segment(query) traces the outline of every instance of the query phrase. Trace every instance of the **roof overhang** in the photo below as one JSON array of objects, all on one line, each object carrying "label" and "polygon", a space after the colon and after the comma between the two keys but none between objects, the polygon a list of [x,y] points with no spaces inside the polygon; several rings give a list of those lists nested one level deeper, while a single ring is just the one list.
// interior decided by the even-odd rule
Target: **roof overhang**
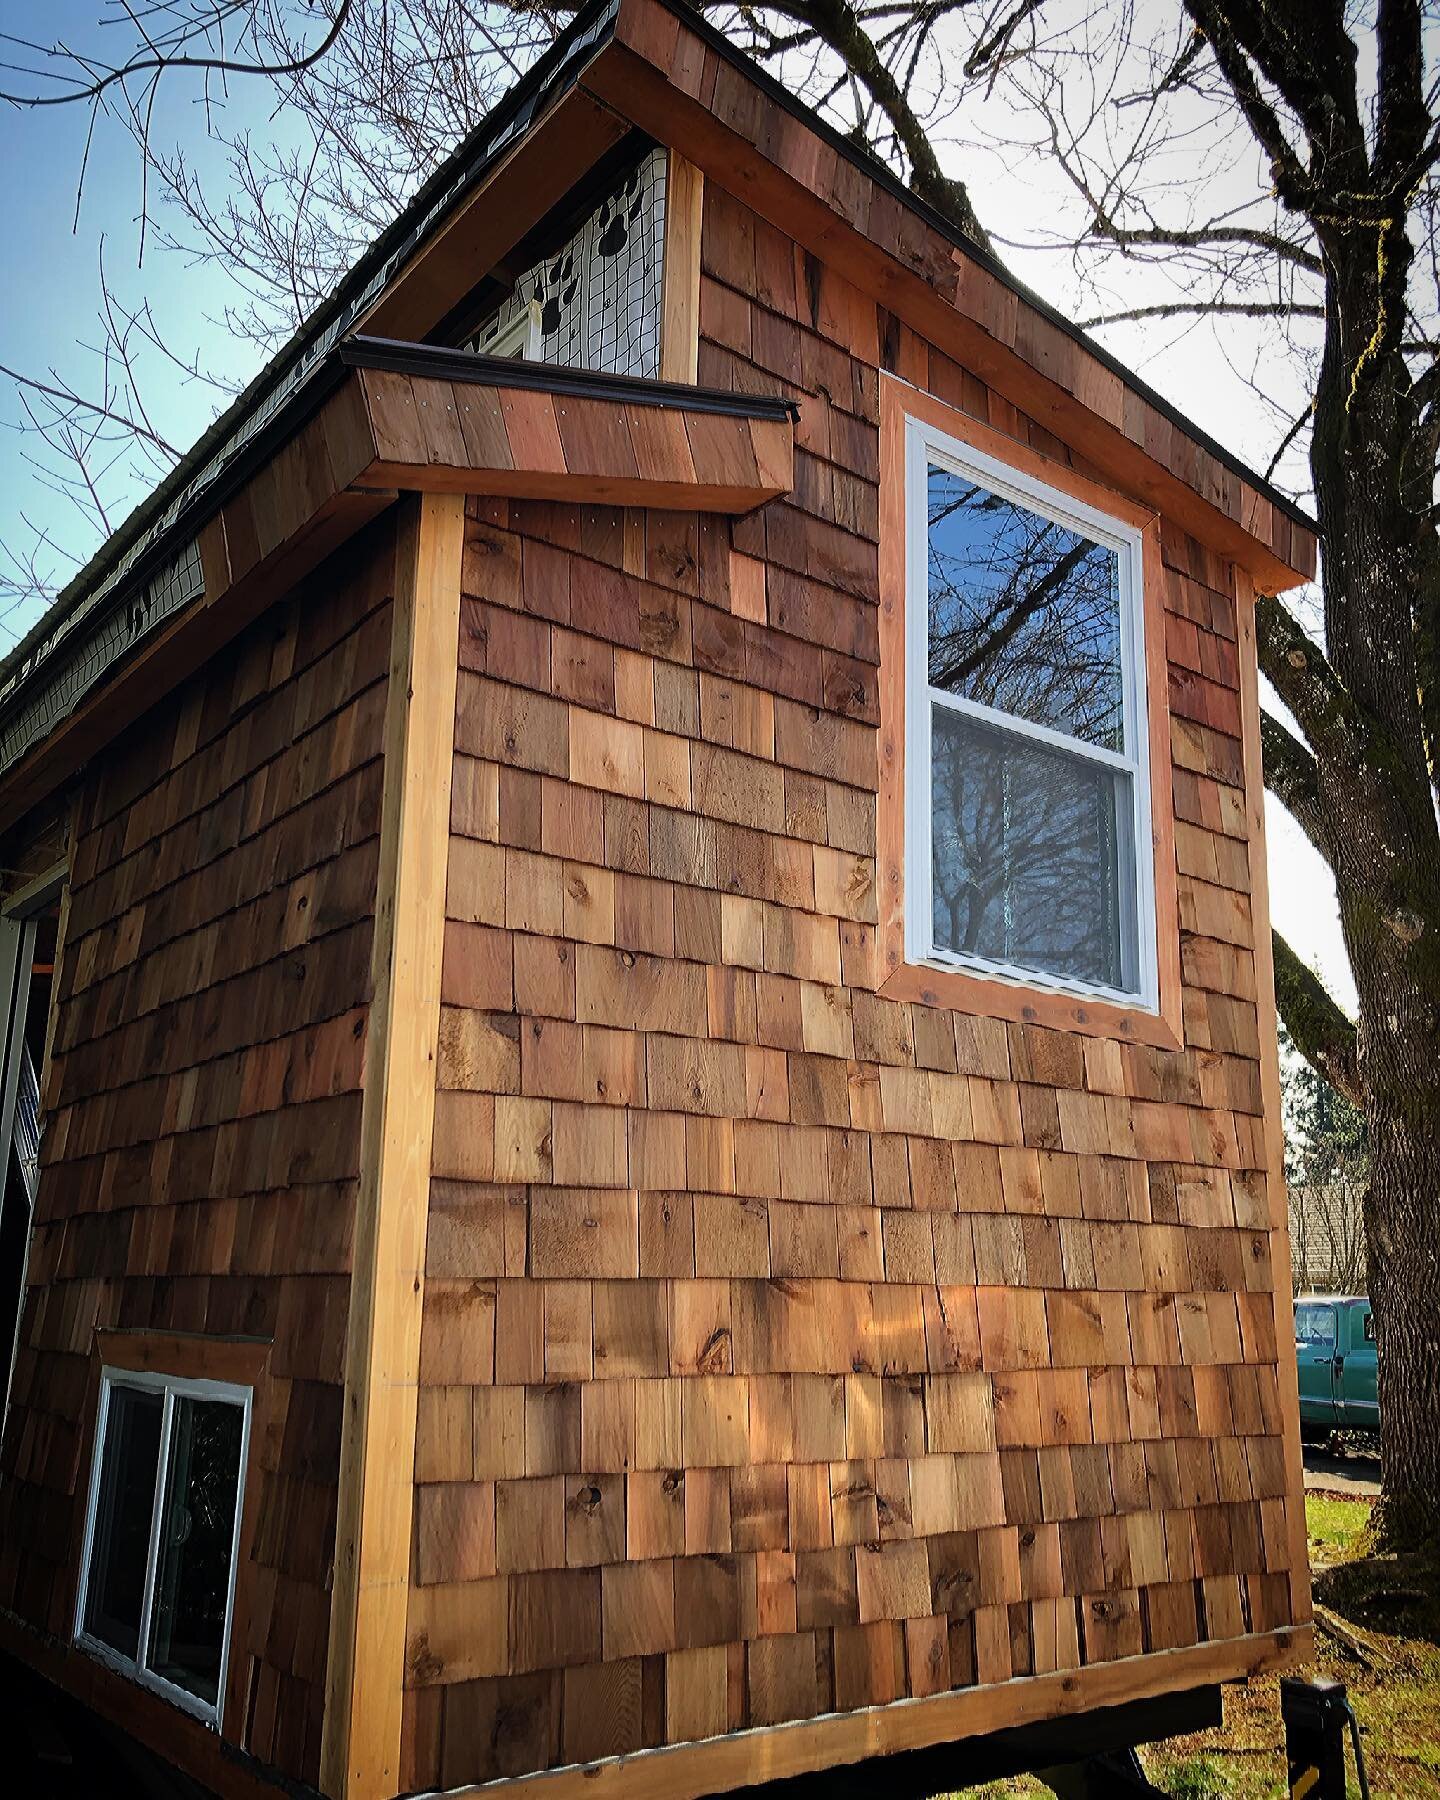
[{"label": "roof overhang", "polygon": [[[166,668],[179,680],[194,644],[225,641],[251,618],[249,595],[297,577],[404,488],[447,485],[464,491],[585,497],[597,502],[744,510],[788,482],[788,430],[755,402],[747,449],[734,464],[695,446],[729,440],[722,395],[607,393],[564,371],[493,381],[479,363],[412,346],[353,346],[352,332],[421,338],[611,149],[636,128],[665,143],[880,305],[883,328],[864,353],[923,387],[927,341],[1067,446],[1100,478],[1153,506],[1203,545],[1243,566],[1259,590],[1280,591],[1314,575],[1314,523],[902,186],[888,170],[830,128],[678,0],[597,0],[566,31],[428,183],[282,352],[110,540],[0,668],[0,711],[25,704],[99,629],[164,575],[165,559],[200,538],[205,593],[154,618],[110,675],[0,776],[0,826],[44,793],[40,769],[69,769],[129,720],[118,699],[143,667],[152,701]],[[508,431],[549,405],[563,408],[517,456]],[[690,466],[650,464],[682,415]],[[506,451],[479,447],[497,406],[506,428]],[[254,545],[237,494],[254,495]],[[625,445],[603,435],[625,413]]]},{"label": "roof overhang", "polygon": [[[580,14],[440,167],[286,344],[102,545],[0,664],[0,710],[69,644],[72,632],[92,630],[95,616],[121,602],[192,529],[197,501],[213,503],[239,465],[249,465],[254,444],[271,439],[274,419],[312,403],[326,376],[327,356],[397,285],[403,270],[404,308],[422,307],[431,249],[444,243],[455,256],[489,259],[464,262],[469,286],[502,258],[544,213],[556,174],[571,182],[634,127],[577,89],[578,71],[611,39],[619,0],[600,0]],[[385,307],[371,329],[411,329],[402,309]]]},{"label": "roof overhang", "polygon": [[1294,503],[1264,482],[902,185],[879,163],[835,132],[679,0],[619,0],[613,36],[577,77],[584,91],[695,162],[711,180],[774,224],[1093,465],[1102,477],[1151,504],[1204,544],[1243,566],[1261,591],[1280,592],[1315,576],[1316,526]]},{"label": "roof overhang", "polygon": [[616,377],[361,338],[337,346],[306,393],[308,405],[276,420],[197,525],[204,589],[0,779],[0,831],[8,828],[404,491],[442,491],[495,497],[741,515],[792,486],[795,404],[784,399]]},{"label": "roof overhang", "polygon": [[356,370],[366,418],[354,420],[371,460],[349,482],[356,488],[460,491],[491,496],[740,515],[753,510],[792,486],[794,403],[784,399],[586,372],[361,337],[340,347],[340,360]]},{"label": "roof overhang", "polygon": [[[1102,476],[1155,507],[1208,547],[1243,566],[1261,591],[1283,591],[1315,576],[1316,530],[1313,520],[901,184],[886,167],[837,133],[680,0],[611,0],[564,104],[573,105],[580,144],[633,127],[680,151],[713,182],[756,211],[1096,467]],[[494,191],[488,182],[456,208],[442,230],[418,245],[364,321],[364,330],[392,336],[430,331],[454,302],[460,270],[476,271],[493,251]]]}]

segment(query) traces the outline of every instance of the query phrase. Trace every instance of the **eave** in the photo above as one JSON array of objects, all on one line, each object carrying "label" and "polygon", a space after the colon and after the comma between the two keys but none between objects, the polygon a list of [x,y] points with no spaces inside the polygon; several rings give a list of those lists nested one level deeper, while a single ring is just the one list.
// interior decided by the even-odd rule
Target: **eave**
[{"label": "eave", "polygon": [[[863,355],[925,387],[927,342],[1068,446],[1095,475],[1151,506],[1212,551],[1235,561],[1261,591],[1280,591],[1314,575],[1315,524],[676,0],[603,0],[579,12],[569,28],[426,185],[275,360],[133,514],[0,666],[0,711],[23,703],[188,543],[241,480],[257,480],[257,455],[328,398],[348,333],[422,339],[541,216],[630,131],[642,131],[679,152],[679,161],[753,208],[884,310]],[[314,514],[309,528],[316,556],[378,509],[374,495],[419,481],[434,485],[449,465],[400,456],[386,469],[375,458]],[[162,614],[120,667],[161,664],[177,615]],[[575,472],[557,467],[522,470],[532,492],[554,497]],[[694,313],[666,289],[667,335],[688,335],[694,357]],[[48,739],[28,750],[0,779],[0,798],[46,753]],[[112,679],[87,694],[77,713],[49,728],[52,738],[116,690]],[[590,469],[612,504],[630,490],[624,472]],[[190,610],[214,613],[212,532],[206,594]],[[694,372],[673,359],[661,368],[678,376]],[[687,331],[669,333],[671,310]]]},{"label": "eave", "polygon": [[[281,408],[288,412],[302,394],[311,394],[329,349],[392,293],[398,271],[405,270],[408,282],[432,245],[447,241],[458,251],[500,259],[540,216],[557,169],[567,186],[630,129],[629,123],[577,90],[577,72],[611,37],[618,0],[601,0],[581,13],[429,179],[282,348],[111,535],[0,663],[0,706],[6,705],[92,608],[131,586],[176,542],[197,498],[211,494]],[[527,198],[524,205],[494,203],[500,185]],[[483,244],[477,237],[477,210],[488,222]],[[471,220],[459,236],[447,235],[456,220]],[[468,286],[489,264],[472,267]]]},{"label": "eave", "polygon": [[736,515],[751,511],[791,487],[795,404],[784,399],[641,381],[359,338],[337,347],[291,417],[279,419],[203,520],[196,520],[205,589],[0,779],[0,830],[7,829],[395,499],[399,491],[428,491]]},{"label": "eave", "polygon": [[582,89],[684,154],[713,182],[773,223],[1123,488],[1247,571],[1261,591],[1281,592],[1315,576],[1316,528],[1299,508],[1264,482],[939,217],[864,153],[847,143],[677,0],[620,0],[613,38],[579,75]]}]

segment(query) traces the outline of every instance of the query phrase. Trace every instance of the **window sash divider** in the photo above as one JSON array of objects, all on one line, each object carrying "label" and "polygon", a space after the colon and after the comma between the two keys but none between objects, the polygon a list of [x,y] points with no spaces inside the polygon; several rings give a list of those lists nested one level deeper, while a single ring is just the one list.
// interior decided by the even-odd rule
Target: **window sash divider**
[{"label": "window sash divider", "polygon": [[1010,731],[1033,740],[1064,755],[1071,755],[1133,775],[1140,774],[1140,765],[1136,757],[1118,752],[1010,713],[927,684],[927,691],[933,702],[947,709],[1003,731]]},{"label": "window sash divider", "polygon": [[146,1577],[143,1591],[136,1659],[136,1667],[148,1674],[153,1674],[149,1660],[150,1630],[156,1578],[159,1543],[165,1509],[174,1397],[168,1386],[163,1395],[162,1422],[157,1459],[156,1481],[149,1538]]}]

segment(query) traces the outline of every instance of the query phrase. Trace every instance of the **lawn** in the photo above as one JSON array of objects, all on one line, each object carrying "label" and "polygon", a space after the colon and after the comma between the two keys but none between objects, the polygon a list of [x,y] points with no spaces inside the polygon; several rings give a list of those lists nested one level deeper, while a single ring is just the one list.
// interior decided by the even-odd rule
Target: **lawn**
[{"label": "lawn", "polygon": [[[1440,1800],[1440,1605],[1416,1583],[1414,1572],[1371,1562],[1348,1564],[1369,1517],[1369,1501],[1312,1495],[1307,1498],[1307,1519],[1318,1600],[1349,1642],[1318,1629],[1316,1663],[1306,1671],[1345,1682],[1361,1724],[1373,1800]],[[1178,1800],[1287,1800],[1277,1681],[1267,1680],[1225,1689],[1223,1728],[1143,1753],[1149,1778]],[[1053,1800],[1050,1790],[1024,1778],[963,1791],[968,1800]]]}]

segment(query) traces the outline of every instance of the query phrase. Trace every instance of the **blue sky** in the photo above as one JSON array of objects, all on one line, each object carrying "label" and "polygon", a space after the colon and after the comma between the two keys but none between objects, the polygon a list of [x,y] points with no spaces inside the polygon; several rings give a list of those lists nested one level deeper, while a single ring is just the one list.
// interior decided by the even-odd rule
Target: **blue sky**
[{"label": "blue sky", "polygon": [[[0,292],[0,363],[43,380],[52,368],[86,394],[100,391],[100,365],[84,346],[97,344],[101,247],[110,288],[131,308],[148,298],[157,322],[179,351],[243,382],[261,360],[253,346],[235,340],[219,320],[230,293],[213,270],[190,267],[152,242],[141,258],[142,164],[135,144],[119,121],[100,119],[86,161],[87,112],[78,106],[20,109],[0,104],[0,168],[7,176],[3,207],[9,253]],[[11,428],[18,413],[11,394],[4,393],[0,415],[0,541],[30,543],[21,515],[42,526],[82,563],[100,538],[67,500],[49,491],[26,457],[38,449],[32,438]],[[200,433],[224,401],[212,387],[165,372],[152,352],[147,399],[158,434],[183,449]],[[154,118],[158,141],[183,137],[187,151],[216,182],[223,178],[223,158],[206,135],[198,78],[177,76],[161,91]],[[6,26],[48,40],[105,43],[95,28],[96,0],[62,0],[43,6],[26,3],[5,14]],[[266,91],[257,83],[240,83],[225,106],[226,117],[266,128]],[[37,607],[21,604],[0,618],[0,652],[33,621]],[[137,482],[111,515],[112,527],[143,495],[149,480]],[[62,576],[70,570],[52,557]],[[0,85],[19,83],[12,73]]]},{"label": "blue sky", "polygon": [[[139,153],[121,126],[101,121],[89,158],[77,231],[74,212],[88,119],[76,107],[20,111],[0,105],[0,167],[8,177],[3,207],[7,241],[6,273],[0,284],[0,362],[42,379],[52,365],[80,388],[94,388],[96,364],[82,346],[96,341],[100,237],[112,286],[131,306],[148,297],[159,325],[182,355],[200,351],[202,360],[240,383],[256,371],[260,353],[225,330],[222,312],[235,295],[219,272],[151,247],[140,265],[141,172]],[[1231,371],[1251,350],[1240,327],[1114,328],[1105,337],[1116,353],[1252,466],[1265,467],[1275,443],[1274,425]],[[1316,962],[1346,1005],[1353,1001],[1328,872],[1285,814],[1270,804],[1272,902],[1277,921],[1303,957]],[[26,539],[21,513],[48,530],[82,562],[99,542],[68,502],[49,492],[25,459],[28,441],[11,429],[0,429],[0,543]],[[1057,200],[1042,168],[1021,174],[1006,159],[971,149],[963,169],[981,200],[1004,193],[1006,231],[1016,236],[1049,220]],[[223,157],[207,135],[198,79],[176,76],[162,91],[154,125],[159,141],[183,140],[188,154],[216,186],[224,179]],[[182,448],[192,442],[224,402],[212,389],[158,369],[147,390],[157,431]],[[100,0],[10,0],[4,27],[39,38],[104,43],[94,24]],[[269,131],[270,92],[261,82],[235,83],[225,107],[225,125]],[[1016,258],[1023,277],[1065,307],[1067,280],[1063,258]],[[0,616],[0,653],[31,623],[38,609],[31,605]],[[0,377],[0,419],[15,418],[15,401]],[[127,504],[143,497],[144,484],[136,484]],[[120,505],[110,523],[118,524],[128,506]]]}]

